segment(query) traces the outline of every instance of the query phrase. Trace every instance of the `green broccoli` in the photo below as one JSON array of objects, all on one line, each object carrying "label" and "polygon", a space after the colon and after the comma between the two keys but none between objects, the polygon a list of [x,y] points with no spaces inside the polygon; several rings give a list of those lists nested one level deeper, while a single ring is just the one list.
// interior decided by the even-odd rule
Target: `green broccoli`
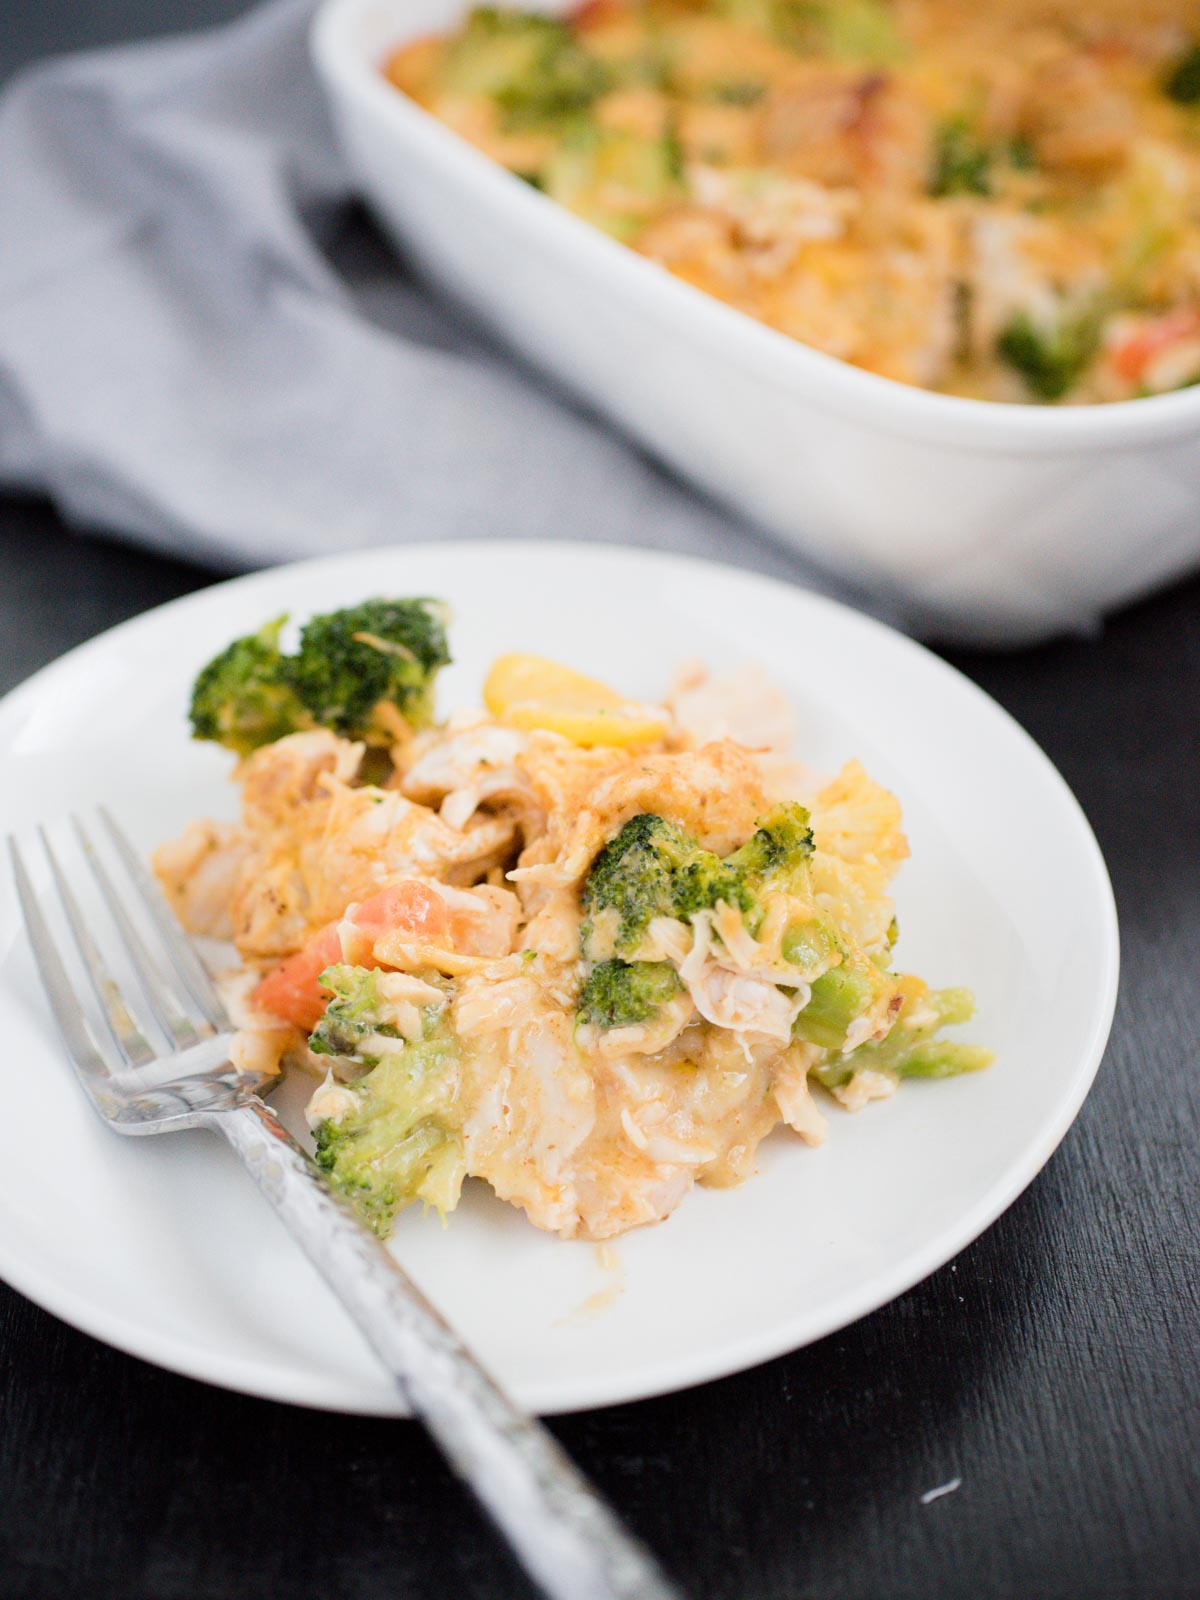
[{"label": "green broccoli", "polygon": [[279,635],[287,619],[286,614],[267,623],[255,633],[233,641],[201,670],[194,682],[190,706],[190,720],[193,738],[218,742],[243,758],[260,746],[310,724],[304,707],[282,677]]},{"label": "green broccoli", "polygon": [[[549,196],[618,239],[631,239],[645,224],[651,209],[683,191],[684,169],[682,149],[676,127],[671,123],[657,136],[643,136],[627,130],[602,127],[586,119],[574,119],[541,171],[542,188]],[[620,197],[614,206],[613,195]]]},{"label": "green broccoli", "polygon": [[465,1170],[461,1134],[454,1112],[458,1045],[442,1010],[424,1011],[424,1038],[414,1042],[402,1038],[378,990],[376,974],[344,965],[327,970],[320,981],[336,995],[312,1039],[318,1053],[339,1055],[368,1070],[343,1092],[353,1103],[315,1126],[316,1159],[338,1191],[348,1198],[377,1233],[386,1238],[399,1210],[417,1198],[446,1212],[456,1206]]},{"label": "green broccoli", "polygon": [[806,807],[790,801],[773,809],[748,841],[722,860],[707,852],[698,852],[696,859],[675,876],[676,914],[686,920],[696,911],[714,907],[720,900],[740,910],[751,933],[758,935],[762,912],[757,891],[764,887],[785,888],[794,892],[803,888],[802,874],[815,845]]},{"label": "green broccoli", "polygon": [[314,722],[346,737],[365,740],[369,745],[394,743],[396,728],[377,708],[393,706],[413,729],[432,722],[435,672],[450,661],[441,604],[428,599],[374,599],[346,609],[312,618],[302,631],[298,654],[283,659],[284,677]]},{"label": "green broccoli", "polygon": [[851,1025],[869,1009],[886,985],[886,979],[872,963],[860,956],[856,960],[850,957],[828,969],[812,981],[809,1001],[797,1017],[794,1032],[797,1037],[826,1049],[842,1050]]},{"label": "green broccoli", "polygon": [[792,924],[786,929],[781,944],[783,959],[798,967],[797,980],[812,984],[818,977],[843,960],[847,952],[847,946],[832,924],[823,919],[816,918]]},{"label": "green broccoli", "polygon": [[812,854],[814,842],[808,809],[797,802],[786,802],[775,807],[760,824],[754,836],[725,859],[725,865],[743,874],[752,882],[793,880]]},{"label": "green broccoli", "polygon": [[510,129],[542,126],[583,112],[612,85],[607,65],[591,54],[563,21],[539,13],[480,7],[473,10],[449,50],[441,70],[441,88],[452,93],[486,95],[496,103]]},{"label": "green broccoli", "polygon": [[947,119],[937,130],[933,168],[928,185],[930,194],[939,198],[956,195],[990,196],[993,192],[991,176],[991,154],[972,129],[967,118],[960,116]]},{"label": "green broccoli", "polygon": [[758,908],[743,867],[721,861],[675,825],[652,813],[643,813],[631,819],[596,856],[582,890],[586,917],[580,942],[586,957],[599,960],[611,954],[629,955],[636,949],[651,921],[659,915],[685,920],[723,900],[752,917]]},{"label": "green broccoli", "polygon": [[669,963],[633,962],[611,959],[597,964],[583,983],[578,1006],[578,1020],[604,1029],[635,1025],[647,1020],[682,988],[674,968]]},{"label": "green broccoli", "polygon": [[942,1078],[980,1070],[994,1060],[993,1053],[981,1047],[940,1040],[936,1036],[942,1028],[967,1022],[974,1013],[974,1001],[969,989],[936,990],[914,1004],[919,1018],[913,1021],[913,1003],[906,1002],[891,1030],[882,1041],[869,1041],[843,1055],[834,1055],[814,1068],[812,1074],[826,1088],[836,1088],[848,1082],[859,1069],[868,1067],[900,1077]]},{"label": "green broccoli", "polygon": [[967,115],[957,115],[945,119],[937,128],[933,160],[927,185],[929,193],[937,199],[959,195],[991,196],[994,192],[997,173],[1005,168],[1010,172],[1030,172],[1037,166],[1035,147],[1026,135],[1018,135],[1010,139],[989,144],[983,140]]},{"label": "green broccoli", "polygon": [[372,1039],[396,1039],[401,1037],[399,1029],[387,1016],[387,1004],[380,990],[378,970],[338,964],[326,969],[320,976],[320,986],[331,993],[325,1012],[309,1040],[309,1048],[316,1054],[352,1056],[366,1069],[378,1065],[379,1053],[368,1048]]},{"label": "green broccoli", "polygon": [[193,684],[190,718],[194,738],[218,742],[242,756],[295,731],[320,726],[382,748],[395,742],[397,730],[390,708],[415,729],[432,721],[434,676],[449,660],[442,606],[429,599],[375,599],[342,611],[314,617],[303,630],[297,655],[281,654],[278,640],[287,615],[266,624],[256,633],[235,641],[203,667]]},{"label": "green broccoli", "polygon": [[1191,106],[1200,105],[1200,41],[1195,41],[1172,62],[1162,80],[1163,93],[1180,105]]},{"label": "green broccoli", "polygon": [[909,47],[900,31],[892,7],[884,0],[724,0],[724,9],[735,18],[763,28],[785,47],[805,55],[815,55],[867,65],[886,66],[905,60]]},{"label": "green broccoli", "polygon": [[642,813],[630,819],[596,856],[584,884],[582,896],[586,917],[582,941],[585,952],[589,954],[598,933],[596,922],[602,919],[611,937],[602,941],[618,952],[632,952],[655,916],[674,916],[673,874],[692,857],[698,846],[679,829],[653,813]]},{"label": "green broccoli", "polygon": [[1021,374],[1032,393],[1041,400],[1054,402],[1070,390],[1091,362],[1100,345],[1101,318],[1094,309],[1070,311],[1064,309],[1055,324],[1039,324],[1028,313],[1019,312],[1010,321],[998,340],[997,351],[1001,358]]},{"label": "green broccoli", "polygon": [[701,846],[683,830],[650,812],[633,817],[597,855],[583,887],[585,918],[580,945],[588,958],[599,960],[613,954],[627,956],[635,951],[651,921],[659,915],[689,921],[695,914],[723,902],[741,911],[751,932],[756,932],[762,916],[756,888],[769,882],[795,886],[796,877],[814,849],[808,813],[802,805],[791,803],[775,807],[749,841],[723,860]]},{"label": "green broccoli", "polygon": [[714,908],[720,902],[736,907],[753,923],[757,923],[758,903],[749,886],[744,872],[706,851],[698,851],[697,856],[679,869],[673,877],[673,915],[686,922],[698,912]]}]

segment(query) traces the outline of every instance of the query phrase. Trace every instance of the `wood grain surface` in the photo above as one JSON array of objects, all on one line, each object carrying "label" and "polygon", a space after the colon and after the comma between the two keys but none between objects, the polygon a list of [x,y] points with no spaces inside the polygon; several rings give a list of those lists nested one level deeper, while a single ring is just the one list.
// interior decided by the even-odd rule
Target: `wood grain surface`
[{"label": "wood grain surface", "polygon": [[[1113,874],[1122,924],[1124,974],[1113,1037],[1095,1088],[1061,1148],[1024,1197],[955,1262],[884,1310],[808,1349],[735,1377],[667,1398],[556,1420],[555,1431],[697,1600],[859,1600],[1003,1597],[1007,1600],[1189,1600],[1200,1593],[1200,1061],[1200,583],[1189,583],[1117,617],[1100,638],[1011,655],[953,658],[1043,743],[1089,812]],[[529,1592],[415,1424],[321,1415],[219,1392],[110,1351],[0,1287],[0,1595],[7,1600],[386,1600],[515,1600]],[[45,506],[0,500],[0,690],[99,629],[210,580],[214,575],[68,534]],[[960,1488],[926,1504],[922,1496],[957,1477]]]}]

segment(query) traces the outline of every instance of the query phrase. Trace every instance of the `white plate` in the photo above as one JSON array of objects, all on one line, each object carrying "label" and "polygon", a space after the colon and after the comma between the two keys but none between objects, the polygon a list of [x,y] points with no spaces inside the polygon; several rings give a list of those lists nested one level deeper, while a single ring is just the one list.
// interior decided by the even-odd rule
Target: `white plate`
[{"label": "white plate", "polygon": [[[194,670],[231,638],[285,608],[300,616],[379,593],[443,594],[453,603],[455,663],[442,680],[442,707],[473,702],[491,657],[518,647],[562,658],[645,699],[657,696],[676,660],[761,661],[794,698],[803,756],[826,770],[855,754],[903,799],[913,855],[897,883],[902,963],[940,985],[971,984],[980,1004],[969,1035],[999,1051],[993,1068],[965,1080],[906,1084],[894,1099],[849,1117],[832,1108],[829,1142],[815,1152],[784,1132],[763,1143],[757,1175],[736,1191],[696,1190],[668,1222],[617,1241],[618,1270],[602,1267],[593,1246],[548,1238],[476,1184],[444,1226],[414,1208],[400,1217],[395,1253],[525,1406],[549,1412],[635,1399],[728,1373],[813,1340],[881,1305],[941,1265],[997,1217],[1039,1170],[1068,1128],[1094,1075],[1112,1019],[1118,961],[1115,909],[1101,854],[1076,802],[1045,757],[996,704],[932,655],[874,622],[802,591],[704,563],[610,549],[486,543],[369,552],[242,577],[153,611],[81,647],[30,680],[0,705],[0,833],[103,799],[147,849],[198,814],[233,814],[224,753],[186,738],[185,701]],[[5,875],[0,885],[0,996],[6,1028],[0,1082],[9,1136],[0,1168],[0,1274],[38,1303],[103,1340],[174,1370],[255,1394],[317,1406],[392,1415],[403,1408],[358,1336],[223,1145],[201,1134],[132,1142],[111,1135],[89,1111],[60,1054]]]}]

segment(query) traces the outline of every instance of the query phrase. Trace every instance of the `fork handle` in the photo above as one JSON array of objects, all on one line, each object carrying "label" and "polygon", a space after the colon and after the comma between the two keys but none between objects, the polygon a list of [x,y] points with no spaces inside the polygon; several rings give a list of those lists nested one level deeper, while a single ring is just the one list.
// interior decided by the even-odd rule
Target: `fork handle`
[{"label": "fork handle", "polygon": [[380,1243],[331,1189],[321,1171],[263,1102],[255,1099],[212,1117],[298,1243],[349,1312],[416,1415],[423,1420],[452,1467],[476,1495],[530,1575],[551,1600],[681,1600],[681,1596],[542,1424],[519,1410]]}]

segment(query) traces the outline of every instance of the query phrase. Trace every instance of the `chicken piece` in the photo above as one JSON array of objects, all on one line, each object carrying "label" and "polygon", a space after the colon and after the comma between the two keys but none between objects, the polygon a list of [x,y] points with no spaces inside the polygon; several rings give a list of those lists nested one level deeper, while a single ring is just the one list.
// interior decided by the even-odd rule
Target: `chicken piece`
[{"label": "chicken piece", "polygon": [[780,1046],[767,1040],[747,1041],[707,1028],[695,1018],[687,994],[665,1007],[672,1038],[633,1038],[638,1029],[613,1030],[602,1040],[575,1025],[573,968],[542,960],[535,967],[508,961],[460,978],[450,1016],[462,1050],[463,1145],[467,1169],[527,1213],[535,1224],[566,1237],[601,1239],[662,1218],[676,1206],[696,1180],[725,1184],[745,1175],[758,1142],[781,1115],[768,1094],[771,1064]]},{"label": "chicken piece", "polygon": [[[631,757],[628,751],[610,747],[583,748],[572,743],[560,735],[546,731],[536,731],[530,735],[528,744],[515,763],[519,771],[530,786],[547,816],[573,815],[582,808],[588,796],[604,778],[629,770]],[[548,842],[538,850],[553,853],[553,845]]]},{"label": "chicken piece", "polygon": [[535,1225],[570,1238],[578,1229],[579,1219],[573,1172],[576,1153],[591,1132],[595,1119],[595,1086],[573,1040],[574,1013],[559,1007],[533,977],[515,976],[503,982],[480,977],[463,979],[453,1007],[454,1030],[467,1046],[463,1094],[473,1108],[461,1128],[467,1172],[485,1179],[500,1197],[525,1210]]},{"label": "chicken piece", "polygon": [[1028,89],[1023,110],[1023,132],[1033,140],[1041,164],[1049,169],[1092,178],[1106,177],[1125,163],[1138,126],[1136,111],[1128,95],[1113,81],[1099,55],[1083,53],[1076,48],[1065,51],[1034,75]]},{"label": "chicken piece", "polygon": [[769,93],[762,115],[762,149],[768,163],[823,185],[862,188],[896,198],[923,190],[929,168],[932,138],[928,111],[911,91],[884,71],[832,71],[826,63],[796,73]]},{"label": "chicken piece", "polygon": [[833,1096],[846,1111],[858,1111],[871,1101],[889,1098],[897,1089],[899,1080],[896,1075],[867,1068],[860,1068],[848,1082],[833,1089]]},{"label": "chicken piece", "polygon": [[742,1180],[752,1167],[758,1143],[779,1120],[779,1111],[768,1090],[778,1045],[771,1041],[750,1042],[724,1031],[692,1026],[658,1059],[637,1055],[607,1059],[592,1058],[597,1087],[597,1128],[578,1153],[575,1180],[579,1235],[599,1240],[664,1218],[679,1204],[695,1182],[721,1187]]},{"label": "chicken piece", "polygon": [[179,837],[160,846],[153,854],[152,865],[163,891],[183,926],[192,934],[228,940],[234,935],[228,907],[248,850],[248,842],[240,827],[208,821],[197,821],[188,825]]},{"label": "chicken piece", "polygon": [[820,1052],[813,1045],[795,1044],[775,1066],[772,1093],[784,1121],[809,1146],[820,1146],[827,1136],[827,1120],[814,1100],[809,1086],[808,1073]]},{"label": "chicken piece", "polygon": [[[778,986],[779,978],[741,969],[728,947],[714,938],[714,917],[712,912],[699,912],[692,919],[694,938],[691,950],[679,968],[679,975],[702,1017],[719,1027],[789,1042],[794,1021],[811,996],[807,985],[795,983],[795,972],[781,974],[793,985],[790,995]],[[736,912],[728,920],[742,922]]]},{"label": "chicken piece", "polygon": [[287,1057],[295,1050],[303,1045],[303,1035],[293,1026],[284,1025],[242,1028],[234,1033],[229,1043],[229,1058],[237,1071],[252,1079],[278,1076]]},{"label": "chicken piece", "polygon": [[349,787],[327,773],[317,793],[280,819],[279,825],[262,834],[244,864],[231,907],[236,943],[248,959],[279,957],[299,948],[311,932],[340,917],[349,903],[364,900],[388,882],[405,876],[470,884],[507,859],[516,847],[516,828],[511,817],[481,815],[462,829],[452,828],[434,812],[394,791]]},{"label": "chicken piece", "polygon": [[324,796],[327,777],[348,785],[359,771],[365,746],[342,739],[323,728],[289,735],[257,750],[241,764],[237,775],[242,791],[243,818],[247,830],[251,835],[289,825],[295,812]]},{"label": "chicken piece", "polygon": [[795,732],[792,704],[785,693],[759,664],[747,663],[726,673],[712,675],[703,663],[687,663],[677,671],[665,700],[680,733],[679,743],[685,747],[732,738],[754,753],[769,800],[799,799],[818,790],[821,779],[811,767],[791,756]]},{"label": "chicken piece", "polygon": [[445,729],[436,729],[414,741],[409,753],[413,758],[402,776],[398,787],[406,797],[437,808],[444,823],[462,830],[482,806],[494,813],[510,813],[525,844],[545,829],[545,814],[531,786],[513,763],[528,745],[528,734],[499,724],[482,712],[469,712],[453,718]]},{"label": "chicken piece", "polygon": [[723,739],[731,739],[753,751],[768,750],[784,753],[790,750],[795,734],[792,707],[785,693],[758,663],[746,663],[725,673],[713,675],[703,662],[687,662],[676,671],[665,701],[676,722],[697,746]]},{"label": "chicken piece", "polygon": [[823,186],[810,180],[757,170],[743,171],[709,167],[701,164],[689,170],[692,194],[699,205],[726,217],[732,224],[737,245],[754,253],[753,268],[766,276],[773,262],[779,268],[791,261],[806,242],[844,238],[848,223],[859,209],[859,200],[851,191]]}]

